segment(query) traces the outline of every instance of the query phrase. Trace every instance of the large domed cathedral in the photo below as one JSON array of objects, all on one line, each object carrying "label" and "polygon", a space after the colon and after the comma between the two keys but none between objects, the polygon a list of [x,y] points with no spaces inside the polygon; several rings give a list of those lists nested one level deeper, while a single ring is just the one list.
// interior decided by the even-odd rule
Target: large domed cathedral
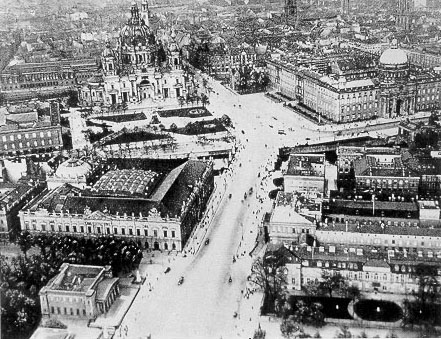
[{"label": "large domed cathedral", "polygon": [[112,47],[108,42],[101,56],[101,74],[95,76],[88,80],[80,90],[80,99],[83,104],[92,105],[115,105],[127,102],[133,102],[165,100],[185,96],[192,84],[187,81],[182,68],[181,52],[176,42],[174,32],[170,32],[170,38],[167,43],[159,41],[149,27],[149,10],[147,1],[143,0],[139,9],[137,3],[133,2],[130,11],[130,17],[120,33],[117,46]]}]

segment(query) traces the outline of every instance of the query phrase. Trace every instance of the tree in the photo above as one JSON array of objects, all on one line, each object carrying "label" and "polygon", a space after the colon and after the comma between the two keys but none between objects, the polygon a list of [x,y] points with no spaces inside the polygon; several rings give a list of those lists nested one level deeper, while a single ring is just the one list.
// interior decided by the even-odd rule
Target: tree
[{"label": "tree", "polygon": [[437,126],[437,123],[439,120],[437,113],[434,111],[432,111],[430,116],[429,117],[429,125],[432,126]]},{"label": "tree", "polygon": [[47,319],[42,325],[42,327],[53,328],[66,329],[67,327],[66,325],[59,320],[57,319]]},{"label": "tree", "polygon": [[183,96],[179,96],[178,98],[178,102],[181,108],[183,106],[185,102],[185,98]]},{"label": "tree", "polygon": [[315,296],[322,295],[323,293],[321,286],[319,282],[315,280],[310,280],[310,281],[303,285],[302,288],[307,295],[311,296]]},{"label": "tree", "polygon": [[157,115],[153,115],[152,119],[150,123],[153,124],[159,124],[160,122],[160,121]]},{"label": "tree", "polygon": [[232,126],[232,122],[230,117],[228,115],[224,114],[220,119],[221,123],[226,126],[228,127]]},{"label": "tree", "polygon": [[332,274],[326,271],[322,271],[322,280],[319,284],[320,288],[328,292],[330,298],[331,297],[332,299],[332,294],[334,290],[338,293],[345,294],[348,288],[348,285],[346,280],[340,273]]},{"label": "tree", "polygon": [[275,302],[275,311],[278,316],[284,318],[291,314],[292,307],[289,298],[289,292],[285,290],[282,290],[278,296]]},{"label": "tree", "polygon": [[284,247],[276,251],[267,251],[264,256],[257,259],[254,262],[251,269],[251,281],[264,290],[267,297],[269,305],[273,306],[280,296],[287,282],[286,271],[285,265],[293,259],[283,251]]},{"label": "tree", "polygon": [[74,90],[70,90],[68,93],[68,97],[67,102],[66,102],[69,107],[77,107],[79,102],[78,93],[78,92]]},{"label": "tree", "polygon": [[124,101],[121,105],[121,108],[123,111],[124,114],[126,112],[128,108],[128,104],[127,101]]},{"label": "tree", "polygon": [[361,292],[359,288],[357,286],[351,285],[352,286],[348,286],[347,291],[347,297],[352,299],[354,301],[360,298],[361,296]]},{"label": "tree", "polygon": [[24,231],[20,233],[18,238],[17,239],[17,244],[20,248],[20,249],[23,253],[26,259],[27,255],[27,251],[32,247],[33,243],[33,239],[29,232],[28,231]]},{"label": "tree", "polygon": [[283,320],[280,326],[280,329],[283,337],[286,338],[291,339],[289,338],[294,338],[301,332],[301,328],[300,326],[295,320],[293,316],[289,316],[288,318],[284,319]]},{"label": "tree", "polygon": [[204,88],[206,89],[208,84],[208,80],[204,77],[203,79],[202,77],[202,83]]},{"label": "tree", "polygon": [[296,304],[296,309],[293,316],[296,322],[306,325],[311,325],[316,327],[320,327],[324,325],[325,321],[324,320],[323,307],[319,302],[308,303],[302,300],[298,300]]},{"label": "tree", "polygon": [[178,128],[176,124],[174,123],[171,124],[169,129],[171,130],[169,131],[176,132]]},{"label": "tree", "polygon": [[193,104],[194,100],[193,96],[189,93],[187,93],[186,97],[185,101],[186,100],[187,105],[189,104]]},{"label": "tree", "polygon": [[440,298],[440,288],[441,286],[437,278],[437,268],[435,267],[423,264],[420,264],[415,267],[414,277],[416,277],[418,281],[418,290],[412,292],[418,303],[420,303],[424,307],[428,304],[433,304],[437,302]]},{"label": "tree", "polygon": [[193,96],[193,100],[196,101],[196,105],[200,104],[199,103],[200,100],[201,102],[201,96],[198,95],[198,93],[195,93]]},{"label": "tree", "polygon": [[201,102],[203,106],[204,107],[209,104],[209,100],[208,96],[204,93],[202,93],[201,96]]}]

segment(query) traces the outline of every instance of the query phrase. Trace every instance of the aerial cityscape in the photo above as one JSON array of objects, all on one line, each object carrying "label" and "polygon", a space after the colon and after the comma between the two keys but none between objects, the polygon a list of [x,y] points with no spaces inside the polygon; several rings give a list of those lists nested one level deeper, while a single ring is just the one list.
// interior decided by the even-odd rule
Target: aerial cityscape
[{"label": "aerial cityscape", "polygon": [[189,339],[358,338],[441,338],[441,0],[1,0],[0,5],[0,241],[1,339]]}]

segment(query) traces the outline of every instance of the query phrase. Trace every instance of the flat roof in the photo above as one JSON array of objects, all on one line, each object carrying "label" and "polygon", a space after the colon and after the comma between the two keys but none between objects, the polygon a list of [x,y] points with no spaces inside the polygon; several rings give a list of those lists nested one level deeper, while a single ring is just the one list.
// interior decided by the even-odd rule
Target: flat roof
[{"label": "flat roof", "polygon": [[97,266],[81,265],[75,265],[69,264],[66,270],[60,272],[61,280],[59,276],[55,279],[49,289],[56,290],[64,290],[78,292],[85,292],[91,287],[98,276],[104,269],[104,267]]}]

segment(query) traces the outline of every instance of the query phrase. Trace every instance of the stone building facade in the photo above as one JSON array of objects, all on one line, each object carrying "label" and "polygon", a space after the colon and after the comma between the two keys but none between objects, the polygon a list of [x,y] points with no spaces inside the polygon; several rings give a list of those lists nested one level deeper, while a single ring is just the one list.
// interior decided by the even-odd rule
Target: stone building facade
[{"label": "stone building facade", "polygon": [[83,237],[112,236],[128,238],[136,241],[145,248],[181,251],[201,217],[214,187],[212,163],[191,160],[174,169],[164,177],[144,171],[109,171],[91,189],[83,190],[66,183],[53,190],[44,192],[29,203],[19,212],[21,228],[32,233],[55,233]]},{"label": "stone building facade", "polygon": [[99,266],[79,265],[64,263],[60,269],[60,273],[52,279],[39,291],[42,318],[53,318],[61,320],[66,319],[91,320],[95,319],[98,315],[107,313],[114,302],[120,294],[119,287],[119,278],[113,278],[110,266],[103,267]]}]

